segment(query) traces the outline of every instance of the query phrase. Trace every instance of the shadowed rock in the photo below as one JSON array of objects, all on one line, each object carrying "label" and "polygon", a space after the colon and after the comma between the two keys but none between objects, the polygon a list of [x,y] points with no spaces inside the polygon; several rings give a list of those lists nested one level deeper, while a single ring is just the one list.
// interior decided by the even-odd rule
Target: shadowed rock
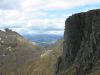
[{"label": "shadowed rock", "polygon": [[98,66],[95,66],[96,62],[98,62],[100,59],[100,9],[96,9],[98,10],[93,10],[86,12],[84,12],[76,14],[73,15],[68,18],[65,23],[66,27],[65,25],[64,39],[64,43],[63,47],[64,51],[62,56],[58,59],[58,62],[56,68],[56,75],[85,75],[91,73],[92,70],[95,71],[95,67],[100,67],[100,63],[98,63]]}]

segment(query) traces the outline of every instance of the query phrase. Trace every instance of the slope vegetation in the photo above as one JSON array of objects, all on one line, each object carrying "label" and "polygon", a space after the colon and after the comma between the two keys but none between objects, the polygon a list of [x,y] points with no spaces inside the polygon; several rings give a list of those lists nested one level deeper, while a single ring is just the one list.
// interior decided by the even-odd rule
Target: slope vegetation
[{"label": "slope vegetation", "polygon": [[16,73],[20,73],[18,71],[22,70],[22,67],[26,65],[26,64],[30,62],[34,62],[38,57],[39,59],[39,56],[41,53],[43,49],[42,48],[32,44],[32,43],[23,38],[22,36],[15,32],[8,29],[5,30],[7,31],[1,31],[0,29],[0,75],[21,75]]}]

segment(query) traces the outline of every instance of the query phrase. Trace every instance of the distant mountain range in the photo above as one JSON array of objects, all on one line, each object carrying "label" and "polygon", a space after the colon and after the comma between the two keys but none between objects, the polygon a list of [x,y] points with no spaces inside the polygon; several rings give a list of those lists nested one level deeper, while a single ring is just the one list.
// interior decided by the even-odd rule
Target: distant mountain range
[{"label": "distant mountain range", "polygon": [[23,35],[24,37],[25,38],[28,40],[41,46],[47,46],[51,45],[51,44],[56,42],[57,40],[62,38],[64,36],[60,35],[52,35],[44,34],[40,34],[34,35],[27,34]]}]

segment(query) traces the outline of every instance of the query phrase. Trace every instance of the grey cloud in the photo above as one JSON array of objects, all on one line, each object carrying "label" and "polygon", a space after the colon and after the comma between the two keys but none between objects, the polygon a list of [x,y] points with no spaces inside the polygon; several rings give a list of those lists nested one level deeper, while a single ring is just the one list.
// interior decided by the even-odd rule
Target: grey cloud
[{"label": "grey cloud", "polygon": [[6,24],[0,24],[0,29],[11,28],[23,28],[23,25],[19,24],[12,24],[14,25]]},{"label": "grey cloud", "polygon": [[38,26],[34,25],[28,29],[33,30],[46,31],[61,31],[65,29],[62,28],[58,28],[54,26],[56,25],[52,26],[54,25],[43,26],[45,25]]},{"label": "grey cloud", "polygon": [[8,9],[6,10],[11,9],[18,9],[19,7],[19,5],[18,0],[0,0],[0,9],[4,10]]}]

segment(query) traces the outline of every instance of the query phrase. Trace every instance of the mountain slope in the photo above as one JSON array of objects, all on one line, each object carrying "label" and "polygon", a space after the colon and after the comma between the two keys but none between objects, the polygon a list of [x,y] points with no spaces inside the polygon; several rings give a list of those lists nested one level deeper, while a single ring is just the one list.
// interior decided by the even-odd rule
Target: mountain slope
[{"label": "mountain slope", "polygon": [[23,68],[23,74],[21,75],[53,75],[54,73],[54,66],[57,61],[57,58],[61,55],[62,55],[63,48],[62,50],[63,41],[62,38],[61,40],[57,41],[56,43],[52,45],[47,48],[45,48],[45,49],[40,56],[39,60],[38,58],[33,64],[33,62],[29,63],[25,66]]},{"label": "mountain slope", "polygon": [[13,75],[17,74],[18,71],[24,66],[26,66],[24,65],[30,62],[33,62],[38,58],[41,53],[43,49],[40,47],[35,45],[35,46],[30,42],[25,39],[20,35],[16,32],[9,30],[7,31],[0,31],[0,75]]}]

